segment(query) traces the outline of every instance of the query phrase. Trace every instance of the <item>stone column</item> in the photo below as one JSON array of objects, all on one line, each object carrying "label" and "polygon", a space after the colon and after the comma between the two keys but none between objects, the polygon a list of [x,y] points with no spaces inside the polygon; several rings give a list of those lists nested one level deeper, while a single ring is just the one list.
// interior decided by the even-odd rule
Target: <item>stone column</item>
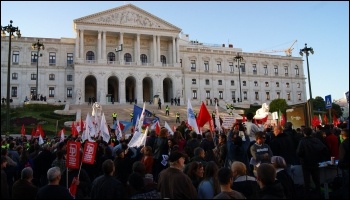
[{"label": "stone column", "polygon": [[98,60],[102,59],[101,58],[101,31],[98,31],[98,35],[97,48]]},{"label": "stone column", "polygon": [[[124,50],[123,51],[119,51],[118,53],[119,59],[120,64],[124,65],[122,64],[124,64],[124,58],[122,53]],[[123,38],[123,32],[120,32],[120,39],[119,43],[121,46],[121,44],[123,45],[123,49],[124,49]],[[124,94],[124,99],[123,99],[125,102],[125,92],[124,93],[123,96]],[[124,87],[124,92],[125,90],[125,89]]]},{"label": "stone column", "polygon": [[156,41],[156,37],[157,36],[153,35],[153,63],[154,65],[157,61],[157,54]]},{"label": "stone column", "polygon": [[157,58],[156,56],[157,62],[160,62],[160,52],[161,54],[160,49],[160,36],[157,36]]},{"label": "stone column", "polygon": [[104,61],[102,62],[106,64],[107,59],[106,52],[106,31],[101,32],[103,33],[102,38],[102,55],[101,60]]},{"label": "stone column", "polygon": [[75,59],[73,60],[78,60],[76,59],[80,58],[79,51],[79,34],[80,30],[77,29],[76,31],[76,35],[75,48]]},{"label": "stone column", "polygon": [[139,65],[141,64],[140,57],[140,34],[137,34],[136,47],[136,58],[135,60],[138,66]]},{"label": "stone column", "polygon": [[136,93],[136,97],[137,101],[138,104],[143,103],[143,94],[142,87],[143,89],[142,84],[142,80],[138,79],[136,81],[137,86],[136,84],[136,91],[137,89]]},{"label": "stone column", "polygon": [[176,63],[179,63],[180,62],[179,57],[179,37],[176,37]]},{"label": "stone column", "polygon": [[84,30],[80,30],[80,57],[83,61],[85,60],[84,51]]},{"label": "stone column", "polygon": [[176,60],[176,48],[175,37],[171,38],[173,39],[172,42],[173,52],[172,56],[173,54],[172,58],[172,62],[175,66]]},{"label": "stone column", "polygon": [[119,99],[120,103],[126,103],[126,99],[124,98],[126,98],[125,91],[126,93],[125,88],[125,81],[123,78],[120,82],[119,91]]}]

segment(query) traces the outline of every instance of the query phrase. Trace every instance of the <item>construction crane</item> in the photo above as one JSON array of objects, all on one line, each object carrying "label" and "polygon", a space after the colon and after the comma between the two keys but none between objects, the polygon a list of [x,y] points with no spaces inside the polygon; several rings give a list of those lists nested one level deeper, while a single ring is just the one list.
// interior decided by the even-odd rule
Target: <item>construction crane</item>
[{"label": "construction crane", "polygon": [[272,53],[285,52],[286,56],[290,57],[292,56],[292,52],[294,48],[293,47],[297,41],[298,40],[295,40],[290,47],[286,49],[276,50],[268,50],[264,51],[264,50],[259,51],[259,53]]}]

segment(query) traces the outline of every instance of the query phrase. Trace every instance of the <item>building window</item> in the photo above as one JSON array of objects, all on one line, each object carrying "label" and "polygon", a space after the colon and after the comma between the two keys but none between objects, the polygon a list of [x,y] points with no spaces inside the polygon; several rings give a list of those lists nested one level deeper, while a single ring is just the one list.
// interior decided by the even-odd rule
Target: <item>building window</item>
[{"label": "building window", "polygon": [[34,62],[36,65],[37,61],[37,52],[33,51],[31,53],[31,61],[32,65]]},{"label": "building window", "polygon": [[235,96],[235,91],[231,91],[231,97],[234,101],[236,99]]},{"label": "building window", "polygon": [[287,100],[291,100],[290,93],[289,91],[287,94]]},{"label": "building window", "polygon": [[73,81],[73,75],[67,75],[67,81]]},{"label": "building window", "polygon": [[297,88],[300,88],[300,83],[297,83]]},{"label": "building window", "polygon": [[18,78],[18,73],[12,73],[12,80],[17,80]]},{"label": "building window", "polygon": [[246,73],[245,67],[245,63],[241,63],[240,68],[241,66],[241,73],[244,74]]},{"label": "building window", "polygon": [[209,70],[209,62],[208,61],[204,61],[204,65],[205,69],[204,70],[208,72]]},{"label": "building window", "polygon": [[264,74],[267,75],[268,75],[268,69],[266,64],[264,67]]},{"label": "building window", "polygon": [[257,69],[256,64],[253,64],[252,68],[253,66],[253,74],[257,74]]},{"label": "building window", "polygon": [[210,99],[210,91],[207,90],[206,93],[206,99]]},{"label": "building window", "polygon": [[223,99],[223,91],[219,91],[219,99]]},{"label": "building window", "polygon": [[67,65],[73,65],[73,53],[67,53]]},{"label": "building window", "polygon": [[296,76],[299,76],[299,69],[297,65],[295,67],[295,72]]},{"label": "building window", "polygon": [[49,80],[55,80],[55,74],[49,74]]},{"label": "building window", "polygon": [[254,81],[254,86],[258,86],[258,82],[256,81]]},{"label": "building window", "polygon": [[243,86],[246,86],[246,81],[243,81]]},{"label": "building window", "polygon": [[30,88],[30,92],[31,96],[30,99],[33,100],[34,96],[36,93],[36,87],[32,87]]},{"label": "building window", "polygon": [[111,52],[109,52],[107,56],[108,63],[109,61],[111,63],[115,61],[115,56],[116,58],[115,53]]},{"label": "building window", "polygon": [[222,69],[221,62],[217,62],[217,70],[218,72],[222,72]]},{"label": "building window", "polygon": [[233,62],[229,62],[230,73],[234,73],[234,67]]},{"label": "building window", "polygon": [[90,61],[94,61],[95,60],[94,53],[95,52],[89,51],[86,53],[86,60]]},{"label": "building window", "polygon": [[165,66],[166,64],[166,57],[163,55],[161,55],[160,60],[161,58],[162,65]]},{"label": "building window", "polygon": [[274,66],[274,74],[277,75],[278,75],[278,67],[276,66]]},{"label": "building window", "polygon": [[286,83],[286,88],[289,88],[289,83]]},{"label": "building window", "polygon": [[280,99],[280,92],[277,92],[277,99]]},{"label": "building window", "polygon": [[32,73],[31,76],[31,80],[36,80],[37,74]]},{"label": "building window", "polygon": [[269,87],[269,82],[265,82],[265,87]]},{"label": "building window", "polygon": [[276,82],[276,87],[279,87],[279,82]]},{"label": "building window", "polygon": [[259,93],[257,92],[255,92],[255,100],[259,100]]},{"label": "building window", "polygon": [[285,75],[286,76],[288,76],[288,67],[286,66],[284,67]]},{"label": "building window", "polygon": [[222,85],[222,80],[218,80],[218,85]]},{"label": "building window", "polygon": [[56,53],[54,52],[49,52],[49,65],[55,65],[56,63]]},{"label": "building window", "polygon": [[196,71],[196,61],[195,60],[191,60],[191,71]]},{"label": "building window", "polygon": [[193,99],[197,99],[197,90],[193,90],[192,93],[192,97]]},{"label": "building window", "polygon": [[244,100],[247,100],[247,91],[244,91],[243,94],[244,98],[243,96]]},{"label": "building window", "polygon": [[17,87],[12,87],[11,90],[11,97],[17,97]]},{"label": "building window", "polygon": [[19,51],[13,51],[12,58],[12,63],[14,64],[18,64],[19,62]]},{"label": "building window", "polygon": [[141,54],[140,57],[141,63],[143,64],[147,64],[147,56],[145,54]]},{"label": "building window", "polygon": [[68,87],[67,90],[67,97],[72,97],[72,95],[73,91],[71,87]]},{"label": "building window", "polygon": [[269,92],[266,92],[266,100],[270,100],[270,97]]},{"label": "building window", "polygon": [[127,64],[128,63],[132,62],[132,58],[130,53],[126,53],[125,55],[124,53],[124,60]]},{"label": "building window", "polygon": [[231,80],[231,86],[234,86],[234,80]]},{"label": "building window", "polygon": [[49,87],[49,97],[54,97],[55,93],[55,91],[54,87]]},{"label": "building window", "polygon": [[206,79],[205,81],[206,85],[209,85],[210,83],[209,79]]},{"label": "building window", "polygon": [[301,101],[301,93],[299,91],[298,96],[298,100]]},{"label": "building window", "polygon": [[192,79],[192,84],[196,84],[196,79]]}]

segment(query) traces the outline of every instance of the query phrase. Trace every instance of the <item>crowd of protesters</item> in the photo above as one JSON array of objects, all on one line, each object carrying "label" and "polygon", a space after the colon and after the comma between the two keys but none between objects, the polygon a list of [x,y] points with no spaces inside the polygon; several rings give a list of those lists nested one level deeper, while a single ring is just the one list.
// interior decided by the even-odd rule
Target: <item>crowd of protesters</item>
[{"label": "crowd of protesters", "polygon": [[[314,130],[308,126],[295,130],[289,121],[283,126],[258,125],[251,122],[253,115],[249,112],[246,123],[235,123],[232,128],[213,132],[205,131],[201,135],[189,129],[183,120],[172,136],[166,128],[162,127],[158,135],[155,130],[149,131],[145,146],[137,147],[127,147],[131,138],[125,138],[125,133],[118,141],[113,130],[110,130],[111,137],[108,143],[100,139],[95,139],[98,145],[95,160],[93,164],[82,163],[79,169],[71,169],[66,167],[67,141],[75,141],[82,142],[81,151],[83,151],[84,143],[79,136],[75,137],[69,136],[62,141],[60,137],[50,138],[44,138],[45,144],[39,145],[38,138],[28,139],[24,137],[19,138],[1,137],[1,197],[5,199],[107,199],[157,199],[161,198],[180,199],[219,199],[223,198],[232,199],[281,199],[322,198],[319,166],[320,162],[330,160],[333,156],[338,162],[338,167],[342,177],[342,187],[332,193],[331,198],[348,198],[348,190],[349,180],[349,131],[345,124],[341,124],[336,127],[330,125],[320,126]],[[293,166],[301,166],[304,184],[298,188],[293,179]],[[73,183],[76,187],[73,196],[70,189]]]}]

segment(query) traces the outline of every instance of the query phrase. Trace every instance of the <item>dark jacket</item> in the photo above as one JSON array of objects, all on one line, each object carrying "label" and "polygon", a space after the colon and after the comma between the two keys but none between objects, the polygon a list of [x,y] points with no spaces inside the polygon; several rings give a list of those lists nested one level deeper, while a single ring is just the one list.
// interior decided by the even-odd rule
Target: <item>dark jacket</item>
[{"label": "dark jacket", "polygon": [[297,150],[297,155],[299,156],[301,164],[304,165],[311,167],[318,167],[318,163],[329,159],[329,151],[326,145],[322,143],[319,139],[316,138],[311,136],[307,136],[307,137],[302,138],[299,143]]},{"label": "dark jacket", "polygon": [[340,144],[339,151],[339,160],[338,164],[339,168],[345,170],[349,170],[349,142],[349,138],[347,138]]},{"label": "dark jacket", "polygon": [[121,182],[115,178],[111,176],[101,175],[94,180],[92,184],[91,195],[91,199],[122,199],[124,196],[124,189]]},{"label": "dark jacket", "polygon": [[168,153],[168,139],[165,137],[158,137],[155,141],[153,148],[153,158],[156,159],[162,159],[162,155],[167,155]]},{"label": "dark jacket", "polygon": [[293,138],[285,133],[280,133],[280,134],[276,136],[271,140],[269,145],[272,151],[274,156],[279,156],[283,157],[288,165],[294,165],[298,163],[298,159],[296,153],[296,149],[294,146]]},{"label": "dark jacket", "polygon": [[286,199],[285,194],[284,196],[284,191],[281,183],[277,181],[275,181],[272,185],[268,185],[263,188],[261,188],[259,195],[260,195],[260,199]]},{"label": "dark jacket", "polygon": [[286,171],[287,170],[279,170],[276,175],[276,179],[281,183],[284,189],[284,193],[287,199],[296,199],[296,192],[293,180],[290,176]]}]

